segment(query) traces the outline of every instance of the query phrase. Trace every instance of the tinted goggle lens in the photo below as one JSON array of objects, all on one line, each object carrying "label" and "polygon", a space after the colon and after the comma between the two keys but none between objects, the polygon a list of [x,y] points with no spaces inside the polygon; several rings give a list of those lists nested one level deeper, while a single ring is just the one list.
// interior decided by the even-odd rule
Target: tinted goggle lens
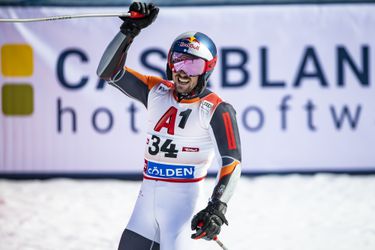
[{"label": "tinted goggle lens", "polygon": [[184,71],[187,75],[192,76],[197,76],[202,75],[205,71],[206,65],[206,61],[200,58],[191,56],[186,54],[175,52],[174,52],[171,59],[172,69],[175,72]]}]

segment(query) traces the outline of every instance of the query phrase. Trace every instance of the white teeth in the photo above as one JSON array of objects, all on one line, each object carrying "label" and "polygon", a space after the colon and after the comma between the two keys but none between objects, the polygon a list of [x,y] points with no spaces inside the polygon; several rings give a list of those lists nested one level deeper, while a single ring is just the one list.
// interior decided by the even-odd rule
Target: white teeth
[{"label": "white teeth", "polygon": [[189,79],[178,78],[179,82],[184,83],[188,83],[189,81]]}]

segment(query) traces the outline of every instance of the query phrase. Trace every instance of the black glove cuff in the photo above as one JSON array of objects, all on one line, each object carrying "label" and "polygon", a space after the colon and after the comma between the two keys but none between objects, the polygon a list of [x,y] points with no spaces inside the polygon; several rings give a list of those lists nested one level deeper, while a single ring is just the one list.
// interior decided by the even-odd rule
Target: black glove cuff
[{"label": "black glove cuff", "polygon": [[131,22],[128,22],[124,21],[120,28],[121,31],[124,35],[133,37],[133,38],[139,34],[141,30],[138,26]]},{"label": "black glove cuff", "polygon": [[209,212],[209,213],[217,215],[227,226],[228,224],[228,222],[226,218],[225,219],[225,215],[227,208],[227,207],[226,203],[222,202],[219,200],[216,199],[214,200],[209,201],[207,208],[207,209]]}]

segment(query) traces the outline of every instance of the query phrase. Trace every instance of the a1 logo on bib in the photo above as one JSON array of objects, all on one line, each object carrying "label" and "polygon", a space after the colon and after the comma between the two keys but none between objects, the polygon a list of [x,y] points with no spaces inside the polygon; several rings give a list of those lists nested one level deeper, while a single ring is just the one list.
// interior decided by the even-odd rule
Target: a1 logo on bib
[{"label": "a1 logo on bib", "polygon": [[[154,131],[161,132],[159,131],[163,128],[167,128],[167,133],[171,135],[174,135],[175,129],[175,125],[178,109],[172,106],[166,112],[160,119],[154,128]],[[187,110],[180,112],[179,116],[181,116],[182,117],[178,125],[181,129],[184,129],[187,121],[192,111],[192,109],[187,109]]]}]

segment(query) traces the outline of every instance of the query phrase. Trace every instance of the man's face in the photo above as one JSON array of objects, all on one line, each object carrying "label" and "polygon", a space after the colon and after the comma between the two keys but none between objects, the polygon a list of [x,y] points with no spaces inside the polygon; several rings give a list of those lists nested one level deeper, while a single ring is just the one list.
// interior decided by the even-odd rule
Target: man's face
[{"label": "man's face", "polygon": [[182,94],[189,94],[196,86],[197,85],[199,76],[189,76],[183,71],[181,70],[177,72],[172,72],[172,77],[175,84],[175,89],[177,93]]},{"label": "man's face", "polygon": [[197,86],[199,75],[203,75],[206,64],[205,60],[195,56],[183,53],[177,52],[173,52],[171,56],[171,63],[173,64],[173,68],[172,77],[175,84],[175,88],[177,93],[182,94],[189,94]]}]

